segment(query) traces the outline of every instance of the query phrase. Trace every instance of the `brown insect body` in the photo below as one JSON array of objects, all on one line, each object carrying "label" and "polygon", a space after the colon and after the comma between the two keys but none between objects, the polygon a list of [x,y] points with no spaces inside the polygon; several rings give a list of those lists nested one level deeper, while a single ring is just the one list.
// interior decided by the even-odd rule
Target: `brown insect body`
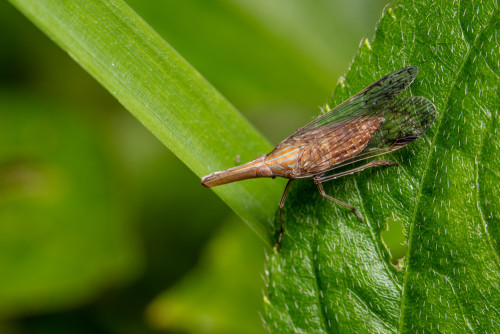
[{"label": "brown insect body", "polygon": [[222,171],[213,173],[202,178],[202,183],[206,188],[251,178],[268,177],[282,177],[290,179],[305,178],[322,175],[332,169],[337,165],[358,155],[365,147],[383,122],[383,118],[373,118],[371,119],[360,119],[340,127],[331,128],[327,127],[319,128],[315,130],[290,136],[279,144],[269,154],[260,156],[248,163]]},{"label": "brown insect body", "polygon": [[379,118],[372,119],[360,119],[342,126],[337,126],[332,129],[325,127],[319,128],[302,134],[298,136],[293,136],[282,142],[285,144],[290,141],[294,142],[294,145],[302,148],[297,156],[296,163],[292,166],[292,171],[289,178],[306,178],[321,175],[331,170],[337,165],[354,157],[362,152],[374,134],[379,128],[383,120]]},{"label": "brown insect body", "polygon": [[291,180],[302,178],[313,178],[322,196],[354,211],[359,219],[364,220],[355,208],[326,194],[321,183],[377,166],[392,165],[397,163],[384,160],[374,160],[360,167],[332,175],[325,175],[330,171],[343,166],[393,151],[405,146],[422,135],[431,125],[435,117],[435,106],[425,98],[412,96],[394,99],[400,93],[406,89],[416,77],[418,70],[417,66],[409,66],[392,73],[374,83],[333,109],[297,131],[279,144],[269,154],[260,156],[248,163],[211,174],[201,178],[202,186],[211,187],[251,178],[270,177],[283,177],[289,179],[279,205],[281,231],[277,243],[280,245],[283,233],[281,213]]}]

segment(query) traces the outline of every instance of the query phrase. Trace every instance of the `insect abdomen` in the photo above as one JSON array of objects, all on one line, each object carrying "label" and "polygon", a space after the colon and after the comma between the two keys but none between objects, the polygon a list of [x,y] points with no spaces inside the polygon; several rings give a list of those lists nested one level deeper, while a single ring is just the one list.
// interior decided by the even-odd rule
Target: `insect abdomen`
[{"label": "insect abdomen", "polygon": [[319,129],[313,134],[315,138],[311,138],[309,145],[305,145],[298,159],[296,167],[292,173],[298,178],[324,173],[331,169],[336,165],[341,163],[354,157],[362,151],[379,128],[383,122],[383,118],[364,118],[341,127],[337,127],[332,131],[327,127]]}]

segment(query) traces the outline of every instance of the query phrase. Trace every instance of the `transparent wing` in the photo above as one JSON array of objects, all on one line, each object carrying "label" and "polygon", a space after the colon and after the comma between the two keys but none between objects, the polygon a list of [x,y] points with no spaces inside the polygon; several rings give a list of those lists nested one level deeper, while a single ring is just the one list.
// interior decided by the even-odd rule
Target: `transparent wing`
[{"label": "transparent wing", "polygon": [[374,83],[364,89],[327,113],[319,117],[310,123],[296,131],[292,136],[300,135],[317,128],[327,125],[331,128],[338,126],[342,126],[347,122],[367,116],[374,116],[384,109],[391,100],[407,88],[414,80],[418,72],[418,66],[409,66],[391,73]]},{"label": "transparent wing", "polygon": [[433,103],[424,97],[414,96],[409,96],[393,100],[377,113],[384,118],[384,122],[377,131],[362,152],[353,158],[335,166],[333,169],[339,168],[352,163],[391,152],[407,145],[424,134],[432,124],[436,116],[436,109]]}]

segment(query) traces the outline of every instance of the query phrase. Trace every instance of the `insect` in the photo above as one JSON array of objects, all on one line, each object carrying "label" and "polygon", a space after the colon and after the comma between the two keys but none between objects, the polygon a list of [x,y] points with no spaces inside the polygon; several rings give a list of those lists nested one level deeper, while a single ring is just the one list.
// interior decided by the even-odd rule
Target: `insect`
[{"label": "insect", "polygon": [[325,198],[335,202],[353,211],[361,221],[365,221],[356,208],[325,193],[322,183],[377,166],[396,165],[396,162],[384,160],[373,160],[362,166],[333,174],[329,174],[334,170],[356,162],[388,153],[400,149],[424,134],[433,122],[436,115],[436,109],[433,103],[424,97],[414,96],[396,97],[413,82],[418,72],[418,66],[409,66],[390,73],[342,103],[298,130],[275,147],[270,153],[260,156],[248,163],[204,176],[201,180],[203,186],[211,187],[246,179],[264,177],[283,177],[289,179],[279,203],[280,229],[277,246],[281,245],[284,230],[283,226],[282,211],[291,182],[295,179],[312,178],[316,184],[321,195]]}]

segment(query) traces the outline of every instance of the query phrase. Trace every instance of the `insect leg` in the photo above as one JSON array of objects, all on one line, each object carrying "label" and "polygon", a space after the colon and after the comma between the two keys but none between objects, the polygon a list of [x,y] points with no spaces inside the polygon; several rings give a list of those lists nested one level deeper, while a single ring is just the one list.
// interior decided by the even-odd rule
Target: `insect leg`
[{"label": "insect leg", "polygon": [[355,207],[352,206],[341,201],[326,194],[323,188],[321,181],[317,181],[319,180],[315,178],[314,180],[317,185],[321,195],[326,198],[335,202],[351,210],[357,215],[358,219],[362,222],[364,222],[364,220]]},{"label": "insect leg", "polygon": [[397,163],[398,162],[383,160],[374,160],[362,166],[343,172],[331,175],[325,175],[318,177],[314,179],[316,183],[320,182],[320,183],[332,180],[359,172],[368,168],[379,166],[383,166],[396,165]]},{"label": "insect leg", "polygon": [[280,232],[277,244],[275,245],[279,248],[280,248],[283,235],[284,231],[283,225],[282,214],[282,209],[284,206],[285,200],[290,186],[293,179],[290,179],[287,184],[284,190],[284,192],[281,198],[279,206],[280,226]]},{"label": "insect leg", "polygon": [[335,202],[353,211],[357,216],[360,221],[364,222],[364,220],[355,207],[352,206],[330,196],[326,194],[323,188],[322,183],[328,181],[333,180],[338,178],[356,173],[371,167],[380,166],[396,165],[398,162],[383,160],[374,160],[362,166],[343,172],[331,175],[326,175],[315,177],[314,181],[317,185],[321,195],[326,198]]}]

